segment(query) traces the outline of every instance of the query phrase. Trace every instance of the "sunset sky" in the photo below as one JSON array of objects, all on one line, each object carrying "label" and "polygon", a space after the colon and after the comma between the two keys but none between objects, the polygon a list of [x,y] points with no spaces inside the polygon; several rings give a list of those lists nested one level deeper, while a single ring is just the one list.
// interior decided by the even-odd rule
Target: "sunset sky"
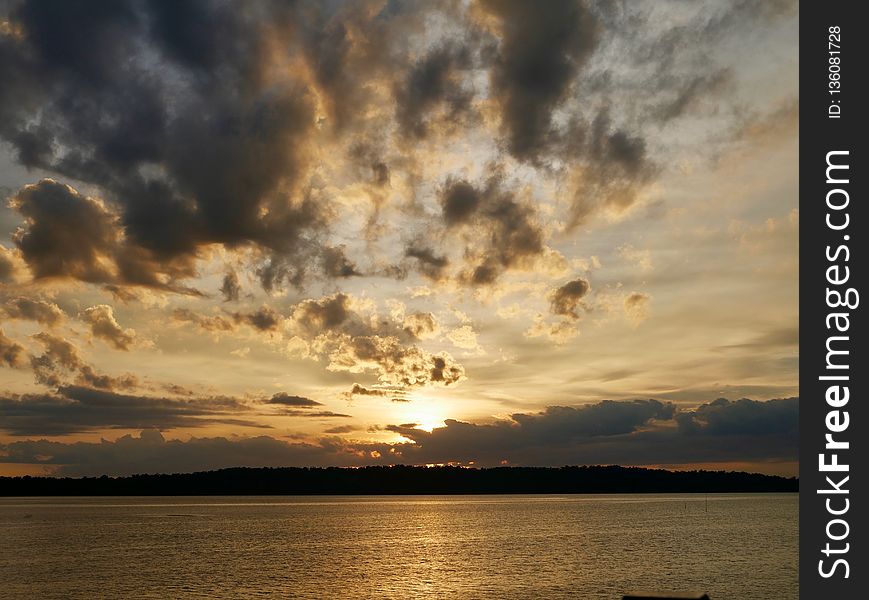
[{"label": "sunset sky", "polygon": [[608,463],[797,474],[798,318],[798,15],[796,2],[588,2],[453,1],[255,2],[24,2],[0,1],[0,406],[0,474],[109,474],[198,470],[232,466],[408,464],[547,465]]}]

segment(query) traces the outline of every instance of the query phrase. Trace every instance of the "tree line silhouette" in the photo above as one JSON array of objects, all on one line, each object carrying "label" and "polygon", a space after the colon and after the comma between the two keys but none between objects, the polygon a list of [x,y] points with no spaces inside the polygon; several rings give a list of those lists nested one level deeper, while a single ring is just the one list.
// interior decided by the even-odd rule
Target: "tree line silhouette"
[{"label": "tree line silhouette", "polygon": [[673,471],[635,467],[599,466],[462,468],[453,466],[426,467],[397,465],[356,468],[234,468],[182,474],[142,474],[120,477],[0,477],[0,496],[200,495],[273,495],[510,494],[653,493],[798,492],[798,479],[744,472],[706,471]]}]

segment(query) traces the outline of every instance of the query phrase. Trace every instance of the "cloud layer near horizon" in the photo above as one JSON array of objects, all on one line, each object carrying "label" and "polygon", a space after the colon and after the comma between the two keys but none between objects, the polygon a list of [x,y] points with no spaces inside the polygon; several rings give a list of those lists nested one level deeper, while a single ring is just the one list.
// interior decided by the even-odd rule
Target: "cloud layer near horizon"
[{"label": "cloud layer near horizon", "polygon": [[[734,401],[720,399],[691,410],[678,410],[675,405],[654,400],[606,401],[581,407],[549,407],[541,413],[519,414],[488,424],[473,424],[450,419],[430,432],[417,428],[414,424],[388,425],[383,428],[401,435],[404,440],[396,443],[373,443],[328,436],[309,442],[291,442],[266,435],[238,438],[192,437],[186,441],[165,438],[156,428],[98,443],[37,440],[15,441],[0,446],[0,462],[37,464],[58,475],[120,475],[150,472],[186,472],[236,466],[360,466],[370,464],[433,464],[555,466],[574,464],[683,465],[688,455],[695,464],[749,462],[789,465],[798,459],[798,398],[761,402],[745,399]],[[180,418],[214,418],[214,406],[205,411],[195,402],[186,405],[187,411],[166,410],[165,401],[153,401],[152,422],[172,426]],[[90,415],[94,426],[112,422],[112,411],[102,415]],[[133,404],[124,409],[131,415],[142,415],[141,405]],[[21,422],[13,419],[8,426],[21,428]],[[232,404],[224,400],[223,405],[232,411]],[[9,413],[8,401],[0,406]],[[40,433],[31,427],[26,433]]]}]

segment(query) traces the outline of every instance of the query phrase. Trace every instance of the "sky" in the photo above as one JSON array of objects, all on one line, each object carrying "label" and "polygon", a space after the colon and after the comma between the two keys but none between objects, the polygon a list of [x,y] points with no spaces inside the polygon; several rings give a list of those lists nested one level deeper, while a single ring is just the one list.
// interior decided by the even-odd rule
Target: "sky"
[{"label": "sky", "polygon": [[515,465],[616,464],[797,474],[798,368],[798,12],[796,2],[555,1],[540,6],[518,0],[410,2],[36,1],[0,1],[0,418],[0,474],[113,475],[251,466],[406,464]]}]

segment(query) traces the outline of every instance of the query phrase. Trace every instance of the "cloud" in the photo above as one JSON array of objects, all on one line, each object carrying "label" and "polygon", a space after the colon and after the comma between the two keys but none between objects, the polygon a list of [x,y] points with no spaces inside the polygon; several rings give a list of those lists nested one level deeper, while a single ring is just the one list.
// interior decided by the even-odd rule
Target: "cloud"
[{"label": "cloud", "polygon": [[388,426],[391,430],[414,442],[413,449],[403,448],[402,453],[418,463],[475,462],[479,465],[497,465],[502,460],[521,465],[602,464],[642,465],[740,461],[795,461],[798,453],[798,399],[792,398],[762,402],[745,399],[735,402],[721,400],[692,409],[678,409],[675,405],[654,400],[606,401],[579,407],[550,407],[539,413],[511,415],[510,419],[488,424],[476,424],[447,419],[443,427],[429,431],[407,426]]},{"label": "cloud", "polygon": [[63,321],[65,314],[63,310],[53,303],[25,297],[17,297],[8,300],[0,307],[0,311],[6,318],[15,319],[30,320],[49,327],[57,325]]},{"label": "cloud", "polygon": [[12,196],[8,204],[24,218],[24,226],[14,234],[13,239],[23,259],[35,279],[70,278],[92,283],[134,284],[177,291],[192,291],[172,283],[175,279],[193,274],[189,264],[159,261],[149,250],[130,245],[124,235],[120,216],[97,199],[85,196],[69,186],[50,179],[44,179],[37,183],[25,186]]},{"label": "cloud", "polygon": [[324,247],[322,250],[322,268],[324,273],[331,278],[344,278],[363,275],[353,262],[349,260],[346,256],[344,247]]},{"label": "cloud", "polygon": [[334,412],[325,410],[319,411],[284,409],[272,416],[286,416],[299,417],[322,418],[352,418],[352,415]]},{"label": "cloud", "polygon": [[[465,244],[463,255],[466,265],[464,272],[460,274],[459,281],[474,286],[492,285],[507,269],[531,267],[545,252],[544,233],[533,204],[518,199],[514,193],[504,189],[502,174],[495,172],[482,186],[475,186],[463,179],[448,179],[440,192],[441,215],[448,234],[457,235],[464,229],[474,234],[460,238]],[[423,266],[429,264],[417,256]]]},{"label": "cloud", "polygon": [[234,316],[237,321],[241,321],[251,326],[260,331],[273,331],[277,329],[284,318],[268,306],[264,306],[259,309],[251,313],[243,314],[238,312]]},{"label": "cloud", "polygon": [[574,319],[566,320],[559,320],[555,322],[550,322],[544,319],[542,315],[537,315],[532,324],[524,333],[525,337],[531,338],[540,337],[545,337],[559,346],[563,345],[580,334],[578,324]]},{"label": "cloud", "polygon": [[84,310],[80,316],[81,320],[90,325],[91,333],[95,336],[109,343],[116,349],[124,351],[129,351],[132,345],[137,341],[136,332],[132,329],[123,329],[116,320],[111,305],[97,305]]},{"label": "cloud", "polygon": [[237,399],[225,397],[191,398],[180,399],[131,395],[79,386],[60,386],[55,394],[0,394],[0,411],[4,416],[0,428],[10,435],[64,435],[108,428],[134,429],[148,428],[165,429],[179,427],[199,427],[207,424],[222,423],[241,426],[264,427],[255,422],[237,419],[237,415],[247,410],[247,406]]},{"label": "cloud", "polygon": [[358,384],[354,384],[349,394],[352,395],[375,396],[384,396],[388,395],[392,393],[389,389],[375,388],[374,389],[366,388]]},{"label": "cloud", "polygon": [[245,324],[260,332],[277,333],[285,320],[283,316],[267,305],[263,305],[257,310],[250,312],[236,312],[232,313],[204,315],[187,308],[177,308],[172,311],[172,317],[175,321],[191,323],[204,330],[216,334],[235,331],[240,324]]},{"label": "cloud", "polygon": [[25,218],[25,227],[15,234],[14,240],[26,262],[36,278],[68,276],[90,282],[105,282],[114,280],[116,268],[115,258],[120,244],[120,233],[116,216],[109,213],[105,207],[94,199],[83,196],[70,187],[45,178],[38,183],[24,187],[10,199],[10,206]]},{"label": "cloud", "polygon": [[648,317],[649,305],[652,296],[639,292],[632,292],[624,298],[624,309],[626,317],[635,324],[639,324]]},{"label": "cloud", "polygon": [[583,298],[587,295],[590,290],[590,283],[581,277],[566,283],[552,292],[550,301],[551,303],[551,312],[556,315],[566,316],[576,320],[580,317],[577,311]]},{"label": "cloud", "polygon": [[412,244],[405,249],[405,256],[417,260],[417,267],[420,273],[426,277],[434,281],[438,281],[443,278],[445,269],[449,266],[450,262],[447,256],[437,254],[432,248],[416,244]]},{"label": "cloud", "polygon": [[4,332],[0,329],[0,365],[8,367],[17,368],[24,366],[27,353],[23,346],[6,336]]},{"label": "cloud", "polygon": [[403,328],[409,335],[416,339],[426,339],[436,337],[440,332],[440,326],[435,315],[429,312],[424,313],[419,312],[406,315],[403,320]]},{"label": "cloud", "polygon": [[744,398],[732,402],[722,397],[710,403],[704,404],[695,410],[677,415],[678,426],[683,432],[694,435],[719,436],[750,434],[782,434],[795,433],[799,427],[799,423],[796,399],[776,399],[765,402],[759,402]]},{"label": "cloud", "polygon": [[[217,247],[244,255],[266,291],[302,286],[314,274],[330,279],[370,275],[405,276],[404,259],[412,259],[424,277],[441,280],[450,261],[429,230],[385,261],[396,269],[360,269],[355,258],[356,223],[339,210],[348,189],[378,190],[378,210],[399,209],[414,233],[426,224],[427,181],[443,181],[446,170],[462,174],[442,200],[445,227],[454,229],[470,220],[487,223],[459,280],[474,285],[493,284],[504,270],[526,266],[543,250],[538,217],[531,202],[486,200],[485,188],[466,181],[482,164],[523,165],[541,181],[559,188],[570,206],[566,227],[576,227],[600,212],[618,214],[633,206],[658,169],[646,140],[650,121],[663,128],[723,94],[734,74],[707,58],[724,34],[796,11],[794,2],[730,3],[687,12],[683,20],[668,19],[670,9],[555,0],[543,11],[520,0],[484,0],[478,3],[256,3],[242,8],[225,3],[146,3],[124,0],[96,8],[22,0],[3,11],[7,29],[21,34],[0,37],[0,66],[5,76],[0,101],[0,134],[22,166],[54,176],[14,193],[11,205],[26,221],[15,237],[16,251],[36,279],[67,278],[113,286],[134,285],[194,294],[184,282],[198,275],[198,263]],[[431,133],[458,132],[469,144],[458,168],[425,158]],[[16,270],[9,251],[0,250],[0,280],[8,280]],[[233,274],[226,274],[220,293],[233,302],[239,291]],[[398,208],[394,196],[413,198]]]},{"label": "cloud", "polygon": [[357,427],[350,425],[344,425],[342,426],[332,427],[325,430],[324,429],[324,433],[333,434],[338,434],[351,433],[357,431]]},{"label": "cloud", "polygon": [[[188,441],[168,440],[156,431],[143,431],[139,437],[125,435],[114,441],[61,443],[44,440],[24,440],[0,445],[0,462],[45,464],[61,475],[110,475],[150,472],[186,472],[236,466],[359,466],[370,464],[474,463],[478,466],[516,465],[533,466],[560,466],[570,464],[606,464],[690,466],[697,463],[749,463],[762,471],[777,463],[794,463],[798,455],[798,398],[760,402],[746,399],[735,401],[720,400],[693,408],[678,409],[675,405],[654,400],[608,401],[577,407],[550,407],[541,412],[513,414],[510,419],[482,425],[451,420],[428,433],[411,423],[385,427],[410,441],[394,443],[354,442],[331,436],[307,442],[289,442],[266,436],[246,438],[192,438]],[[152,405],[133,402],[132,413],[143,413],[141,420],[205,419],[222,417],[211,413],[200,415],[196,406],[184,408],[172,404],[156,417]],[[106,399],[108,411],[100,420],[133,420],[111,416],[116,403]],[[352,426],[340,426],[326,432],[331,434],[350,433]],[[45,402],[50,413],[58,410],[51,400]]]},{"label": "cloud", "polygon": [[7,284],[13,283],[22,278],[23,264],[22,259],[18,256],[14,250],[8,249],[0,243],[0,283]]},{"label": "cloud", "polygon": [[32,337],[45,347],[45,351],[40,356],[30,356],[30,365],[37,383],[51,387],[56,387],[68,382],[69,376],[75,376],[76,383],[92,387],[109,390],[134,388],[139,386],[139,381],[137,377],[129,373],[118,376],[112,376],[101,373],[83,359],[77,347],[71,342],[61,337],[45,332],[40,332]]},{"label": "cloud", "polygon": [[191,309],[183,308],[177,308],[172,311],[172,318],[177,321],[182,322],[188,322],[192,323],[206,331],[215,332],[225,332],[234,331],[236,328],[235,320],[224,317],[220,315],[201,315]]},{"label": "cloud", "polygon": [[642,188],[660,170],[649,158],[645,140],[641,135],[613,126],[609,108],[601,110],[589,123],[578,117],[573,119],[566,133],[566,145],[563,151],[570,156],[574,165],[568,171],[567,191],[570,208],[568,227],[572,229],[587,222],[593,216],[603,212],[619,215],[635,204]]},{"label": "cloud", "polygon": [[328,359],[328,370],[356,373],[372,370],[376,372],[381,383],[388,385],[409,388],[435,384],[452,385],[464,379],[464,368],[459,364],[447,352],[430,353],[416,346],[405,346],[397,337],[373,335],[351,336],[343,333],[331,336],[323,336],[313,341],[312,349],[317,355]]},{"label": "cloud", "polygon": [[467,350],[475,350],[480,351],[481,349],[478,342],[476,333],[470,325],[462,325],[461,327],[451,330],[446,337],[457,347]]},{"label": "cloud", "polygon": [[545,10],[521,0],[485,0],[481,4],[486,12],[495,17],[500,38],[497,54],[491,73],[491,85],[501,107],[501,119],[510,152],[520,160],[534,161],[546,148],[552,133],[552,114],[564,98],[572,82],[595,49],[599,33],[596,18],[587,8],[585,3],[572,0],[549,2]]},{"label": "cloud", "polygon": [[[279,4],[266,3],[244,9],[214,4],[139,4],[123,1],[88,9],[75,4],[47,5],[37,2],[20,2],[5,17],[26,33],[19,40],[4,36],[0,56],[7,77],[0,100],[0,135],[13,146],[22,164],[100,187],[112,209],[102,209],[58,192],[20,193],[14,205],[30,223],[16,241],[36,277],[66,276],[91,282],[123,282],[156,287],[173,286],[178,279],[192,276],[199,249],[212,244],[255,245],[287,262],[300,255],[306,233],[320,229],[326,221],[325,206],[302,188],[308,163],[304,149],[315,122],[312,95],[298,74],[288,69],[268,70],[270,45],[281,24],[290,25]],[[66,236],[52,236],[61,214],[69,218]],[[126,233],[119,254],[118,224]],[[49,209],[68,208],[53,220]]]},{"label": "cloud", "polygon": [[322,404],[308,398],[288,394],[284,392],[281,392],[274,395],[265,403],[270,404],[274,404],[284,406],[301,407],[310,408],[308,407],[322,406]]},{"label": "cloud", "polygon": [[334,465],[349,466],[360,459],[341,442],[326,442],[314,444],[292,443],[266,436],[230,439],[222,437],[193,437],[186,441],[166,439],[157,430],[144,430],[139,436],[125,435],[114,441],[107,441],[97,444],[84,442],[64,443],[45,440],[12,442],[1,446],[0,460],[7,462],[35,461],[58,466],[58,474],[70,475],[131,474],[135,473],[188,472],[236,466],[271,466],[275,467],[292,465],[329,466]]},{"label": "cloud", "polygon": [[355,396],[386,397],[390,397],[390,401],[399,403],[410,402],[406,390],[400,387],[384,385],[380,385],[376,387],[365,387],[355,382],[350,391],[342,394],[347,400],[351,400]]},{"label": "cloud", "polygon": [[666,122],[682,116],[691,110],[706,96],[715,95],[732,82],[733,74],[730,69],[721,69],[710,73],[701,73],[685,82],[676,89],[673,97],[659,106],[654,112],[656,118],[661,121]]},{"label": "cloud", "polygon": [[483,194],[466,181],[449,181],[441,198],[441,202],[444,221],[448,227],[454,226],[468,222],[483,201]]},{"label": "cloud", "polygon": [[187,309],[176,309],[173,313],[174,320],[193,323],[207,331],[218,332],[234,330],[234,323],[247,323],[259,331],[272,333],[288,341],[288,351],[309,358],[326,361],[328,370],[358,373],[373,370],[377,372],[381,383],[395,386],[414,387],[436,383],[447,385],[459,382],[464,376],[464,369],[447,352],[432,354],[415,345],[417,341],[432,337],[440,328],[431,313],[413,313],[398,319],[381,319],[375,314],[363,314],[367,309],[364,303],[342,292],[315,299],[304,300],[291,307],[286,318],[266,306],[253,313],[234,313],[231,320],[218,315],[204,316]]},{"label": "cloud", "polygon": [[292,318],[298,327],[309,332],[318,332],[337,330],[351,319],[350,297],[342,292],[316,300],[312,299],[301,302],[293,309]]},{"label": "cloud", "polygon": [[241,290],[237,273],[234,271],[229,271],[224,276],[220,289],[221,295],[222,293],[225,302],[238,301]]},{"label": "cloud", "polygon": [[40,332],[32,337],[44,346],[45,350],[42,355],[31,357],[31,366],[37,381],[44,385],[55,387],[61,383],[61,378],[65,372],[79,370],[85,363],[75,345],[64,338],[44,332]]},{"label": "cloud", "polygon": [[436,110],[440,108],[442,112],[441,119],[455,122],[469,110],[474,90],[462,85],[461,71],[471,68],[473,58],[470,47],[463,45],[445,45],[434,49],[414,64],[409,70],[405,78],[396,85],[396,118],[402,135],[411,138],[425,138],[429,132],[433,121],[437,120]]}]

